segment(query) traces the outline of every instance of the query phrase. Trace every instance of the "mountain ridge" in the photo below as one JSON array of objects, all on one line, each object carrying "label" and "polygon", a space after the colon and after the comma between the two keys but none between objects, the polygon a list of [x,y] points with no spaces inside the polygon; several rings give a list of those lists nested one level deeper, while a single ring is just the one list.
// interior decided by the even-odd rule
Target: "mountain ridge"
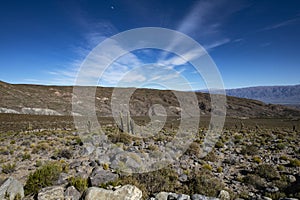
[{"label": "mountain ridge", "polygon": [[[80,113],[72,113],[72,108],[73,86],[55,86],[16,84],[10,84],[2,81],[0,84],[0,92],[1,96],[0,101],[0,113],[36,114],[45,115],[80,115]],[[262,102],[255,100],[244,99],[235,97],[227,96],[227,116],[234,117],[291,117],[300,116],[300,111],[295,109],[279,105],[266,104]],[[148,112],[154,104],[159,104],[165,107],[168,116],[180,116],[180,105],[175,95],[169,90],[141,89],[136,89],[130,100],[130,114],[134,116],[148,116]],[[97,115],[105,117],[112,115],[110,105],[113,88],[97,87],[95,97],[95,104]],[[198,99],[200,111],[202,115],[209,115],[211,111],[210,99],[210,95],[208,94],[197,92],[196,95]],[[84,109],[85,104],[82,104],[82,109]],[[126,90],[126,88],[121,88],[121,90]]]}]

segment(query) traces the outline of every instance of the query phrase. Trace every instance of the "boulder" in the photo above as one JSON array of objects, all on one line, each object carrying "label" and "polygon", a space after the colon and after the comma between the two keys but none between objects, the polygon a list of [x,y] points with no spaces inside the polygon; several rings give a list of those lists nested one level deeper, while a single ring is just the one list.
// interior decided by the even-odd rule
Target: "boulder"
[{"label": "boulder", "polygon": [[168,200],[169,193],[165,192],[161,192],[155,195],[155,200]]},{"label": "boulder", "polygon": [[24,190],[23,186],[20,182],[16,180],[12,177],[10,177],[1,185],[0,190],[0,199],[4,199],[13,200],[18,196],[22,198],[24,197]]},{"label": "boulder", "polygon": [[195,194],[191,196],[191,200],[219,200],[221,199],[213,197],[209,197],[199,194]]},{"label": "boulder", "polygon": [[112,173],[111,171],[102,169],[103,168],[97,167],[95,168],[94,168],[89,178],[89,183],[90,181],[91,186],[100,186],[102,184],[107,184],[105,183],[116,181],[118,178],[119,177],[118,174]]},{"label": "boulder", "polygon": [[38,198],[36,199],[41,200],[64,200],[64,188],[60,186],[50,186],[52,187],[47,187],[42,189],[38,194]]},{"label": "boulder", "polygon": [[114,191],[112,190],[108,190],[101,188],[94,187],[88,188],[83,198],[85,200],[131,200],[140,200],[142,197],[142,191],[137,188],[137,187],[130,185],[126,185]]},{"label": "boulder", "polygon": [[219,199],[222,200],[230,200],[230,196],[229,192],[225,191],[226,190],[221,190],[218,196]]},{"label": "boulder", "polygon": [[64,194],[65,198],[65,200],[79,200],[81,196],[81,193],[73,186],[71,186],[67,188]]},{"label": "boulder", "polygon": [[157,200],[190,200],[190,196],[189,195],[181,194],[171,193],[165,192],[161,192],[157,194],[156,194],[154,199]]}]

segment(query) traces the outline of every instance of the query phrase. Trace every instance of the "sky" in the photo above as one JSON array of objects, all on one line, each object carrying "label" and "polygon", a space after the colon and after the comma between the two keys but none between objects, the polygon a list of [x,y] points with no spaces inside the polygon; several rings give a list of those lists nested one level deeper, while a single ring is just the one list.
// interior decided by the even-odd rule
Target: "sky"
[{"label": "sky", "polygon": [[[159,27],[177,31],[186,35],[201,45],[217,67],[226,89],[252,86],[273,85],[291,85],[300,84],[300,0],[199,0],[142,0],[136,1],[130,0],[74,1],[62,0],[40,1],[13,1],[1,1],[0,10],[0,80],[11,83],[41,84],[54,85],[74,85],[85,60],[92,50],[115,35],[133,29],[147,27]],[[207,83],[203,75],[197,72],[191,62],[202,55],[193,55],[193,49],[187,51],[183,57],[172,52],[184,44],[174,38],[168,45],[170,51],[149,48],[133,50],[115,60],[98,79],[98,84],[102,86],[148,87],[162,89],[177,89],[182,90],[189,89],[198,90],[207,88]],[[94,75],[104,69],[99,59],[90,75]],[[189,87],[181,87],[187,83]],[[123,47],[118,46],[121,51]],[[95,52],[100,54],[104,52]]]}]

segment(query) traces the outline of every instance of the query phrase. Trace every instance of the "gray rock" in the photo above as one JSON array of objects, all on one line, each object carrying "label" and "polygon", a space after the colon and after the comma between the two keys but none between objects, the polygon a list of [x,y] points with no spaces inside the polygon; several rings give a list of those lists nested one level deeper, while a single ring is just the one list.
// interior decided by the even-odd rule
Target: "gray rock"
[{"label": "gray rock", "polygon": [[87,156],[91,155],[94,151],[95,150],[95,146],[91,145],[93,144],[87,143],[80,152],[80,155],[83,156]]},{"label": "gray rock", "polygon": [[291,182],[292,183],[296,181],[296,177],[292,175],[288,175],[287,177],[290,183]]},{"label": "gray rock", "polygon": [[178,196],[177,194],[173,193],[169,193],[167,199],[170,200],[177,200]]},{"label": "gray rock", "polygon": [[168,200],[169,193],[165,192],[161,192],[157,194],[156,193],[155,198],[157,200]]},{"label": "gray rock", "polygon": [[98,160],[97,161],[99,165],[106,164],[104,163],[110,164],[111,163],[110,158],[108,155],[102,154],[104,155],[98,155],[97,159],[98,157]]},{"label": "gray rock", "polygon": [[[5,199],[14,200],[17,195],[21,195],[20,196],[22,199],[24,196],[24,191],[23,186],[20,182],[16,180],[12,177],[10,177],[1,185],[0,190],[0,199]],[[8,198],[7,197],[6,195],[8,195]]]},{"label": "gray rock", "polygon": [[94,187],[88,188],[83,198],[83,200],[140,200],[142,197],[142,191],[137,188],[137,187],[130,185],[126,185],[114,191],[101,188]]},{"label": "gray rock", "polygon": [[81,193],[73,186],[69,186],[71,187],[68,187],[64,193],[65,199],[66,200],[79,200],[81,196]]},{"label": "gray rock", "polygon": [[80,164],[83,162],[79,161],[75,160],[77,161],[72,162],[70,165],[70,169],[73,169],[78,167],[82,165]]},{"label": "gray rock", "polygon": [[190,200],[190,196],[188,195],[183,194],[179,194],[177,198],[177,200]]},{"label": "gray rock", "polygon": [[263,195],[262,200],[273,200],[271,198],[264,196]]},{"label": "gray rock", "polygon": [[209,197],[199,194],[195,194],[191,196],[191,200],[219,200],[221,199],[213,197]]},{"label": "gray rock", "polygon": [[272,193],[274,193],[279,191],[279,188],[277,187],[270,187],[265,189],[267,190],[265,191]]},{"label": "gray rock", "polygon": [[38,198],[36,199],[41,200],[64,200],[64,188],[60,186],[50,186],[52,187],[47,187],[42,189],[38,194]]},{"label": "gray rock", "polygon": [[188,176],[185,174],[181,174],[179,177],[179,181],[182,182],[186,182],[188,180]]},{"label": "gray rock", "polygon": [[68,183],[68,181],[69,175],[65,173],[61,173],[59,176],[59,178],[57,182],[57,185],[63,185]]},{"label": "gray rock", "polygon": [[218,196],[219,199],[222,200],[230,200],[230,196],[229,192],[225,191],[226,190],[221,190]]},{"label": "gray rock", "polygon": [[119,177],[118,174],[112,173],[112,172],[108,170],[104,170],[101,168],[95,167],[97,168],[94,168],[89,178],[90,184],[93,186],[98,186],[102,184],[104,184],[110,182],[116,181],[118,178]]}]

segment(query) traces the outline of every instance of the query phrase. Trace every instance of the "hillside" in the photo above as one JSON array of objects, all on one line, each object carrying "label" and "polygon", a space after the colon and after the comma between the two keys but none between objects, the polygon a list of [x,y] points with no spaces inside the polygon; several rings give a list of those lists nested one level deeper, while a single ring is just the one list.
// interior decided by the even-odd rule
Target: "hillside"
[{"label": "hillside", "polygon": [[[32,85],[25,85],[11,84],[0,82],[0,113],[30,114],[51,115],[66,115],[79,114],[77,113],[72,113],[72,97],[73,87],[69,86],[54,86]],[[300,111],[280,105],[272,105],[263,103],[259,101],[233,97],[227,97],[227,116],[236,117],[279,117],[300,116]],[[180,107],[175,95],[171,91],[165,90],[141,89],[137,89],[131,98],[130,105],[130,111],[132,116],[146,116],[151,106],[155,104],[159,104],[165,107],[169,116],[176,116],[180,114]],[[97,114],[100,116],[111,116],[111,110],[110,105],[113,88],[98,87],[96,91],[95,103]],[[209,115],[211,110],[210,105],[210,98],[209,94],[197,92],[197,97],[199,101],[199,107],[202,115]],[[79,103],[84,110],[84,103],[80,102]]]},{"label": "hillside", "polygon": [[227,95],[232,96],[251,99],[255,99],[266,103],[279,104],[293,106],[300,108],[300,85],[295,85],[293,86],[270,86],[250,87],[246,88],[232,89],[226,90]]}]

